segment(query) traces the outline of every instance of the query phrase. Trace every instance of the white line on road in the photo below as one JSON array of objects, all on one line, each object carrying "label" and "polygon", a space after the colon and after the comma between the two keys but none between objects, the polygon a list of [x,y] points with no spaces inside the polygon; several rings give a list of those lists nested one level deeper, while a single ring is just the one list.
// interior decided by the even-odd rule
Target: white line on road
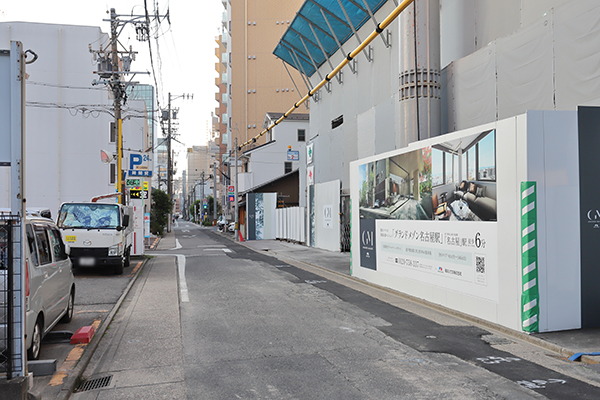
[{"label": "white line on road", "polygon": [[181,244],[179,242],[177,238],[176,241],[176,247],[169,249],[170,250],[176,250],[182,248]]},{"label": "white line on road", "polygon": [[186,256],[181,254],[151,254],[154,256],[173,256],[177,257],[178,272],[179,286],[180,296],[181,302],[189,302],[189,295],[185,276]]},{"label": "white line on road", "polygon": [[189,302],[189,297],[186,279],[185,276],[185,269],[186,259],[184,255],[177,255],[179,275],[179,279],[180,293],[181,302]]}]

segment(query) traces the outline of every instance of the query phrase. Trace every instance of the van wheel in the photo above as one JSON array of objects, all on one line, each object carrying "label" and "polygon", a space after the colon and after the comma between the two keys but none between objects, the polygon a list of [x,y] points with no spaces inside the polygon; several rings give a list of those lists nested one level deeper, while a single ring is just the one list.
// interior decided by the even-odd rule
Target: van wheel
[{"label": "van wheel", "polygon": [[68,323],[72,320],[74,312],[74,288],[72,288],[69,296],[69,300],[67,310],[65,314],[62,318],[60,322],[63,323]]},{"label": "van wheel", "polygon": [[27,351],[27,355],[29,360],[38,360],[40,353],[41,342],[42,336],[42,322],[39,316],[35,324],[32,335],[31,342],[31,347]]}]

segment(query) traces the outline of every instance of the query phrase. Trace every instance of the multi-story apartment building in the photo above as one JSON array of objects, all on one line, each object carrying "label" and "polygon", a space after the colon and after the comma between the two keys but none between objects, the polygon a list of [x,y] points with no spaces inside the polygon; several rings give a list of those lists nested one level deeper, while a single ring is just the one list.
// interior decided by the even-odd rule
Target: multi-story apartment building
[{"label": "multi-story apartment building", "polygon": [[[238,143],[246,142],[260,132],[266,113],[286,111],[285,107],[300,99],[302,79],[298,71],[288,68],[272,53],[278,40],[289,26],[302,2],[301,0],[292,0],[284,2],[276,0],[251,1],[245,0],[230,0],[229,5],[230,9],[228,54],[231,67],[229,94],[231,98],[230,116],[231,122],[229,129],[233,139],[238,138]],[[265,142],[264,138],[254,144],[259,145]]]}]

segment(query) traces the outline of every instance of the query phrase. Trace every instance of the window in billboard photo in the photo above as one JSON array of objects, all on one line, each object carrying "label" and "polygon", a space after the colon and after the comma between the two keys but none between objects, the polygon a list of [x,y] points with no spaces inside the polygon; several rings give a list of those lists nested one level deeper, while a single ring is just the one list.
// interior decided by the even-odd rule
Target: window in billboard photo
[{"label": "window in billboard photo", "polygon": [[367,163],[359,166],[359,202],[360,218],[365,219],[481,221],[496,221],[496,162],[495,129],[478,134],[467,136]]}]

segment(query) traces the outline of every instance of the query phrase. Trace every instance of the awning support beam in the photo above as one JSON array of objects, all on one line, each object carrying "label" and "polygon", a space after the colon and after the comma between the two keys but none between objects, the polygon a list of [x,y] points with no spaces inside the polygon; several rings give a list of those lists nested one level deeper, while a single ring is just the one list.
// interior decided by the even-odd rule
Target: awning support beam
[{"label": "awning support beam", "polygon": [[[335,68],[332,64],[328,55],[324,49],[321,42],[320,42],[319,38],[316,33],[311,22],[308,22],[310,28],[317,42],[319,47],[323,53],[329,65],[332,70]],[[342,84],[342,72],[340,72],[336,77],[338,81],[338,83]]]},{"label": "awning support beam", "polygon": [[[391,47],[391,34],[388,30],[385,31],[386,33],[384,37],[383,32],[379,35],[380,36],[384,44],[387,48]],[[374,24],[375,24],[376,29],[378,29],[379,25],[375,17],[366,0],[362,0],[365,6],[366,10]],[[358,7],[360,8],[361,7],[352,0],[347,0],[354,4]]]},{"label": "awning support beam", "polygon": [[[312,63],[315,70],[319,76],[320,80],[323,80],[322,74],[320,72],[317,65],[316,64],[309,51],[305,41],[304,40],[302,35],[299,35],[299,39],[300,39]],[[325,85],[326,89],[329,93],[331,90],[330,85]]]},{"label": "awning support beam", "polygon": [[[328,27],[332,34],[334,39],[341,50],[343,54],[347,54],[343,48],[342,44],[341,43],[335,34],[334,30],[329,21],[323,9],[321,8],[320,10],[325,21]],[[348,63],[348,65],[354,75],[358,72],[356,66],[357,62],[354,58],[352,62]]]},{"label": "awning support beam", "polygon": [[[341,0],[337,0],[342,10],[350,28],[353,32],[359,43],[360,44],[364,43],[363,42],[360,38],[351,20],[348,15],[346,10]],[[372,52],[372,48],[369,44],[366,51],[363,48],[363,53],[366,57],[369,62],[373,62]]]}]

